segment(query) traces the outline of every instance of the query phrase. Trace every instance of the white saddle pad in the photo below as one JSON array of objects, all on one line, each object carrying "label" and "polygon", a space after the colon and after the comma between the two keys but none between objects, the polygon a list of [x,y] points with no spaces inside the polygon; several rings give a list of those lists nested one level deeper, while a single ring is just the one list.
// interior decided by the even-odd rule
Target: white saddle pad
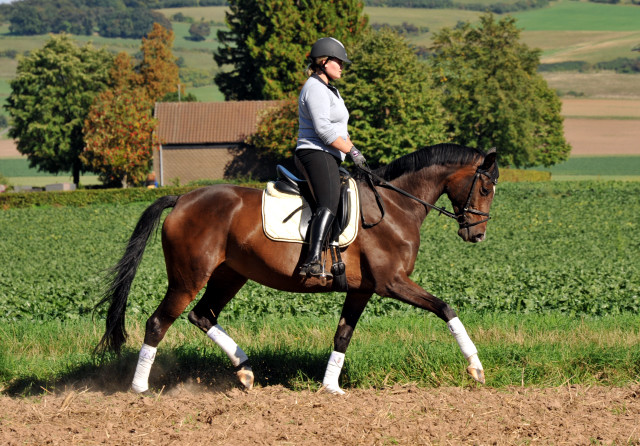
[{"label": "white saddle pad", "polygon": [[[274,182],[268,182],[262,198],[262,219],[264,233],[270,240],[291,242],[304,243],[307,230],[312,215],[312,211],[306,200],[299,196],[282,193],[274,188]],[[355,180],[349,179],[350,208],[348,225],[339,237],[338,242],[341,247],[347,246],[353,242],[357,235],[360,217],[359,213],[358,192]]]}]

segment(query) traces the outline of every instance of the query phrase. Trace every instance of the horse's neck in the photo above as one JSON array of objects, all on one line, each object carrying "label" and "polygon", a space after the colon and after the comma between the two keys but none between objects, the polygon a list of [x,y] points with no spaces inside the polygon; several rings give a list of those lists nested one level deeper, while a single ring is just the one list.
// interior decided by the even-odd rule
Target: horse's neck
[{"label": "horse's neck", "polygon": [[434,204],[444,192],[445,188],[446,179],[450,173],[446,167],[437,165],[424,168],[419,171],[410,174],[404,175],[390,182],[395,186],[408,192],[426,202]]},{"label": "horse's neck", "polygon": [[[445,190],[446,179],[451,172],[444,166],[437,165],[424,168],[419,171],[407,174],[390,181],[394,186],[405,191],[421,200],[434,205]],[[406,205],[409,206],[408,210],[415,209],[420,217],[420,223],[425,216],[424,211],[425,207],[421,203],[412,200]],[[399,195],[394,191],[389,191],[390,194]]]}]

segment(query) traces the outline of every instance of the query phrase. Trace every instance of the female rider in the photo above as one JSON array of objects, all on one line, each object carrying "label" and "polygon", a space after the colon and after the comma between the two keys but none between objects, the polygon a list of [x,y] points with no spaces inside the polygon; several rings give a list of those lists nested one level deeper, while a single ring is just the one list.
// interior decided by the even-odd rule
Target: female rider
[{"label": "female rider", "polygon": [[300,275],[308,277],[325,275],[321,257],[325,241],[338,208],[340,187],[339,166],[348,153],[357,166],[362,167],[365,162],[364,156],[355,148],[350,139],[347,127],[349,113],[339,92],[330,82],[341,78],[343,64],[351,62],[342,43],[330,36],[319,39],[312,47],[309,57],[310,63],[307,69],[308,78],[303,87],[298,98],[299,130],[294,160],[297,167],[308,182],[315,202],[315,211],[309,226],[309,251],[307,257],[300,270]]}]

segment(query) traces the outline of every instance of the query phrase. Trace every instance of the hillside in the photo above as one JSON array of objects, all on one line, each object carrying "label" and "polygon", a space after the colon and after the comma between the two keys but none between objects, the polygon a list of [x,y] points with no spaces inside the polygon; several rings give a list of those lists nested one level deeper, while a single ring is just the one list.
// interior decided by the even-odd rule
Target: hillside
[{"label": "hillside", "polygon": [[[639,54],[630,50],[640,42],[640,7],[626,4],[611,5],[562,0],[553,3],[547,8],[525,11],[513,15],[517,20],[517,25],[523,29],[522,38],[529,46],[542,49],[542,63],[562,62],[579,60],[591,63],[607,61],[620,57],[634,58]],[[197,42],[188,39],[190,23],[171,20],[175,35],[174,54],[180,58],[181,75],[190,92],[194,93],[200,101],[215,101],[223,99],[213,82],[213,77],[218,69],[211,54],[217,46],[216,32],[224,27],[226,7],[193,7],[157,10],[170,19],[174,19],[177,13],[196,21],[205,20],[212,23],[211,34],[205,41]],[[475,11],[401,8],[365,7],[365,13],[369,16],[371,24],[400,25],[405,22],[430,31],[408,35],[407,39],[414,45],[429,47],[433,33],[444,27],[453,27],[460,21],[475,21],[481,13]],[[640,97],[640,74],[606,73],[605,80],[602,73],[544,73],[550,85],[562,93],[597,98]],[[0,101],[4,101],[10,91],[8,83],[15,74],[17,59],[10,54],[20,54],[42,46],[49,36],[12,36],[8,34],[8,24],[0,25]],[[106,47],[114,51],[126,51],[133,54],[139,50],[140,42],[135,39],[108,39],[96,36],[77,36],[76,40],[83,43],[89,41],[98,47]]]}]

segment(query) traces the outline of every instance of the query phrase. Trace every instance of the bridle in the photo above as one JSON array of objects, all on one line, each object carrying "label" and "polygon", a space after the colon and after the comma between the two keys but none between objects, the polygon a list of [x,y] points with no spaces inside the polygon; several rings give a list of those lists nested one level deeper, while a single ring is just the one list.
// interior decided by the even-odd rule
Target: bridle
[{"label": "bridle", "polygon": [[[489,172],[478,167],[474,176],[465,205],[461,212],[455,216],[461,230],[481,224],[490,220],[491,218],[489,214],[470,207],[470,203],[472,198],[474,188],[477,181],[481,175],[485,176],[495,185],[497,184],[498,180],[490,175]],[[483,219],[472,223],[467,222],[466,213],[487,217]]]},{"label": "bridle", "polygon": [[[491,218],[489,214],[470,207],[474,188],[476,183],[481,176],[486,176],[495,186],[499,180],[489,174],[489,172],[479,167],[476,170],[464,207],[460,212],[456,213],[451,212],[442,207],[431,204],[393,185],[379,176],[373,173],[368,167],[358,166],[365,174],[368,183],[374,193],[381,215],[380,219],[374,223],[367,223],[364,219],[364,215],[361,210],[362,221],[363,227],[368,228],[372,227],[381,222],[385,215],[384,202],[375,187],[373,180],[375,179],[380,186],[390,189],[422,204],[426,210],[432,209],[439,212],[439,214],[455,219],[458,223],[460,229],[466,229],[489,221]],[[467,214],[472,214],[487,217],[479,221],[471,223],[467,221]]]}]

